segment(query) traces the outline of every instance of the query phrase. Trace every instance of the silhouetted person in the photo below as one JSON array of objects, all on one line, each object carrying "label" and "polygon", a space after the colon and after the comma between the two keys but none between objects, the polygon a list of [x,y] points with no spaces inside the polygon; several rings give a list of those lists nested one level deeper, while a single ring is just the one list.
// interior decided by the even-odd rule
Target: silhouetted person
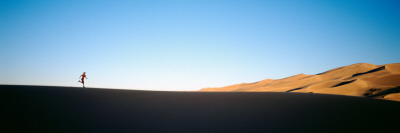
[{"label": "silhouetted person", "polygon": [[89,79],[86,77],[86,73],[84,71],[83,74],[79,77],[82,79],[77,82],[81,82],[83,84],[83,88],[85,88],[84,83],[84,78]]}]

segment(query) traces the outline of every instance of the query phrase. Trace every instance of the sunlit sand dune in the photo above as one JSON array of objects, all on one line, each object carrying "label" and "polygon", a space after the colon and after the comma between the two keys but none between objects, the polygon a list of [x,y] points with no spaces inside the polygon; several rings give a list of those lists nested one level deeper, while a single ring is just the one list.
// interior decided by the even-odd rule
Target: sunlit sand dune
[{"label": "sunlit sand dune", "polygon": [[400,63],[381,65],[377,65],[366,63],[359,63],[351,65],[337,68],[315,75],[311,75],[301,74],[282,79],[267,79],[259,82],[251,83],[246,83],[218,88],[205,88],[200,91],[228,91],[273,92],[293,92],[316,93],[334,94],[343,95],[358,96],[379,98],[400,101],[400,80]]}]

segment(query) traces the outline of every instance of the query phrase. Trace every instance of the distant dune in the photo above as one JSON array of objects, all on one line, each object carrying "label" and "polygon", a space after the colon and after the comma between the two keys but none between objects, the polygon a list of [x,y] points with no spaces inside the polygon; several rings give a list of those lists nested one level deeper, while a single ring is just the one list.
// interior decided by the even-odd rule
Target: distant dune
[{"label": "distant dune", "polygon": [[267,92],[176,92],[144,91],[109,89],[38,86],[22,86],[0,85],[0,133],[43,133],[47,132],[54,133],[186,133],[341,133],[345,132],[358,133],[394,133],[399,131],[397,122],[400,118],[400,102],[360,97],[321,94],[301,93]]},{"label": "distant dune", "polygon": [[247,92],[294,92],[315,93],[334,94],[341,95],[358,96],[380,98],[391,100],[400,101],[400,63],[381,65],[377,65],[366,63],[360,63],[337,68],[319,74],[313,75],[300,74],[282,79],[268,79],[253,83],[245,83],[218,88],[204,88],[199,91],[224,91]]}]

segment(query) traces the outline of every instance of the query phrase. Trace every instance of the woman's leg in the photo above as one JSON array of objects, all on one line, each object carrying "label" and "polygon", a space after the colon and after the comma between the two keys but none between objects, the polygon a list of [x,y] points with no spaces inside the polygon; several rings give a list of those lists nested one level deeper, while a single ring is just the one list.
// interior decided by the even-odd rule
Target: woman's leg
[{"label": "woman's leg", "polygon": [[83,79],[82,77],[81,82],[83,85],[84,88],[84,77]]}]

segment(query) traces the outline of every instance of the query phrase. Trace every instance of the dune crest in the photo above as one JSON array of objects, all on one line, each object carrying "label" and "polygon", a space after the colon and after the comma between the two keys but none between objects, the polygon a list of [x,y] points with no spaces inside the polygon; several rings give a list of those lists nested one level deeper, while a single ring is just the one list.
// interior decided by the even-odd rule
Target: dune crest
[{"label": "dune crest", "polygon": [[247,91],[254,92],[294,92],[315,93],[319,93],[343,95],[358,96],[369,97],[400,101],[400,63],[387,64],[383,65],[376,65],[368,63],[358,63],[333,69],[314,75],[300,74],[281,79],[268,79],[252,83],[244,83],[218,88],[204,88],[199,91],[224,91],[247,92]]}]

